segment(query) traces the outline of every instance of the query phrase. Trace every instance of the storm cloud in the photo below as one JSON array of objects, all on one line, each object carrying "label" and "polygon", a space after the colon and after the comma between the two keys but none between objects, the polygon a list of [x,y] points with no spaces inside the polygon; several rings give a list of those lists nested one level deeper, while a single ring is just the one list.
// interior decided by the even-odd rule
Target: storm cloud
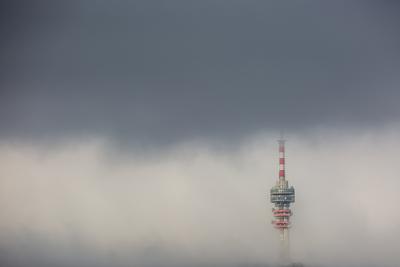
[{"label": "storm cloud", "polygon": [[1,55],[1,136],[31,138],[97,134],[123,141],[142,144],[170,144],[194,138],[237,139],[261,130],[275,130],[281,128],[297,131],[320,126],[343,127],[376,127],[398,120],[399,35],[398,4],[388,1],[265,1],[112,1],[13,1],[9,3],[3,1],[2,8],[3,15]]}]

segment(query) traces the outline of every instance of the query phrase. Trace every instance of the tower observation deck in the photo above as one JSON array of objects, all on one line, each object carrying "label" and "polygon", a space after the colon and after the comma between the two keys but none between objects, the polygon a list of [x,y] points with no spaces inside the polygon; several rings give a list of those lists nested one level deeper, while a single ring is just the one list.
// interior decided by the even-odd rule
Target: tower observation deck
[{"label": "tower observation deck", "polygon": [[276,185],[271,188],[270,193],[270,202],[274,205],[272,210],[274,218],[272,222],[275,228],[279,230],[280,240],[281,245],[280,250],[280,259],[281,263],[285,265],[290,263],[289,244],[289,237],[290,219],[292,212],[290,208],[290,204],[295,202],[295,191],[293,186],[289,186],[288,182],[285,175],[285,142],[282,138],[278,140],[279,148],[279,178],[276,183]]}]

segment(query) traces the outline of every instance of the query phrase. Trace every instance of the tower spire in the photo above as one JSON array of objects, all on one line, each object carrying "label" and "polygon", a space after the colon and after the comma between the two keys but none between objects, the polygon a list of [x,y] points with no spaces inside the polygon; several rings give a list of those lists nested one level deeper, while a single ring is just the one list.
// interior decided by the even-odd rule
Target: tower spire
[{"label": "tower spire", "polygon": [[278,140],[279,146],[279,180],[285,180],[285,141],[284,139],[280,139]]}]

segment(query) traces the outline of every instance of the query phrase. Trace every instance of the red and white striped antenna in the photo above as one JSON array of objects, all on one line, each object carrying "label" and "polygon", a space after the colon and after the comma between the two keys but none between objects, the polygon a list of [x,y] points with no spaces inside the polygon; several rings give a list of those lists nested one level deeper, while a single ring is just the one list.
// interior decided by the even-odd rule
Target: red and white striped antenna
[{"label": "red and white striped antenna", "polygon": [[280,135],[280,139],[278,140],[279,146],[279,180],[285,180],[285,141],[286,141],[283,137],[283,131],[281,131]]}]

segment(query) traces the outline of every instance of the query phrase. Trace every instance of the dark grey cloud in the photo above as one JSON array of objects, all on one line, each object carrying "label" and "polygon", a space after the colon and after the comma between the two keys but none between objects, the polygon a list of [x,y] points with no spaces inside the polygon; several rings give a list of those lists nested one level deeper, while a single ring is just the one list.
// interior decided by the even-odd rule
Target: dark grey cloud
[{"label": "dark grey cloud", "polygon": [[119,140],[133,140],[140,143],[167,143],[194,138],[237,138],[259,130],[283,128],[299,130],[322,125],[346,127],[375,127],[398,120],[400,109],[397,103],[400,65],[398,4],[388,1],[230,1],[111,1],[2,1],[1,85],[0,116],[2,137],[30,138],[93,134],[103,135]]}]

